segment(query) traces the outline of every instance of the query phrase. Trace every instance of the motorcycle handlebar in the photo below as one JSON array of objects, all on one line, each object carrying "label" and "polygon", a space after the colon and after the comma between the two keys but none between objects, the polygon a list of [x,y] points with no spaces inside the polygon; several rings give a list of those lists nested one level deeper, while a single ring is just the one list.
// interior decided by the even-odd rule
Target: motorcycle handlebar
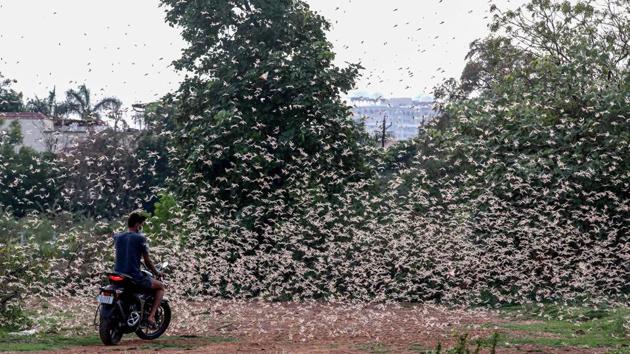
[{"label": "motorcycle handlebar", "polygon": [[[168,262],[162,262],[155,267],[157,271],[163,274],[164,268],[165,270],[168,266]],[[145,262],[141,262],[141,265],[143,269],[151,273],[144,263]],[[164,276],[160,276],[155,278],[159,279],[157,280],[162,280]]]}]

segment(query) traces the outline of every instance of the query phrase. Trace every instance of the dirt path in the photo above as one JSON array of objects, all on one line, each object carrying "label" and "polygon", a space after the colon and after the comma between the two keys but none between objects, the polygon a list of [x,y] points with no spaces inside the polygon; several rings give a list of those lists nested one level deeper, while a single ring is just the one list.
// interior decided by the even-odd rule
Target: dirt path
[{"label": "dirt path", "polygon": [[[372,353],[434,353],[433,349],[428,349],[415,344],[409,345],[395,345],[384,343],[379,344],[368,342],[359,338],[336,342],[316,341],[301,343],[291,343],[256,341],[240,341],[236,343],[217,343],[208,345],[194,340],[183,341],[179,340],[158,340],[159,346],[148,345],[143,341],[135,339],[125,340],[122,344],[115,347],[87,346],[68,348],[62,350],[39,352],[47,354],[52,353],[152,353],[212,353],[239,354],[246,353],[311,354],[320,353],[343,354]],[[607,349],[578,348],[564,347],[560,348],[554,347],[544,347],[528,345],[523,345],[509,348],[498,347],[495,353],[510,353],[581,354],[598,354],[608,353]],[[479,353],[489,353],[489,349],[484,349]],[[161,348],[161,344],[167,347]]]},{"label": "dirt path", "polygon": [[[169,352],[204,353],[419,353],[435,349],[439,342],[444,349],[454,346],[458,336],[467,332],[472,348],[476,338],[488,338],[498,330],[490,325],[506,322],[492,311],[447,309],[442,307],[421,305],[384,305],[312,303],[302,304],[230,301],[204,302],[173,303],[174,315],[173,323],[166,335],[186,337],[164,338],[151,342],[139,340],[132,335],[126,336],[122,343],[116,347],[88,346],[67,348],[59,351],[65,353],[146,353]],[[541,351],[532,346],[524,345],[510,348],[498,347],[498,353],[591,353],[606,352],[573,348],[545,348]]]}]

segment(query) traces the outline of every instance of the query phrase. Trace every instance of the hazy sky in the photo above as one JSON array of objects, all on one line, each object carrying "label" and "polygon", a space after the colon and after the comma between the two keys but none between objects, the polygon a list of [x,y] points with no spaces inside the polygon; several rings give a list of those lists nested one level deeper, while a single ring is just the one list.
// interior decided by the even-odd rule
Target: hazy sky
[{"label": "hazy sky", "polygon": [[[180,38],[178,31],[164,24],[164,9],[158,7],[158,0],[105,0],[0,0],[0,73],[19,82],[13,86],[29,97],[36,95],[44,97],[50,89],[56,86],[58,93],[86,82],[96,96],[113,95],[120,97],[126,105],[154,100],[177,88],[180,75],[169,65],[185,44]],[[357,86],[359,92],[369,94],[381,94],[387,97],[414,97],[430,93],[433,86],[446,77],[459,76],[464,64],[464,57],[471,41],[487,34],[489,0],[306,0],[314,9],[327,17],[335,25],[328,37],[336,49],[338,63],[359,62],[366,68]],[[512,8],[522,4],[524,0],[496,0],[497,5]]]}]

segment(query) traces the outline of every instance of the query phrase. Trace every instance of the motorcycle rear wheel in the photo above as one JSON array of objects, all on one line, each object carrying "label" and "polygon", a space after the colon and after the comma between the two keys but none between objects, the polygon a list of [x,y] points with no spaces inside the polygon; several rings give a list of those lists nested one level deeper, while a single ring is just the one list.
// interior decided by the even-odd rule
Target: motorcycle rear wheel
[{"label": "motorcycle rear wheel", "polygon": [[105,318],[101,317],[99,324],[99,334],[100,338],[104,345],[108,346],[117,344],[121,341],[123,334],[120,330],[116,328],[116,322],[109,318]]},{"label": "motorcycle rear wheel", "polygon": [[[139,327],[135,332],[138,337],[145,340],[153,340],[159,338],[167,329],[170,323],[171,319],[171,310],[169,305],[167,301],[162,301],[157,311],[156,316],[156,321],[159,326],[157,330],[151,331],[147,328]],[[148,305],[149,310],[151,305]]]}]

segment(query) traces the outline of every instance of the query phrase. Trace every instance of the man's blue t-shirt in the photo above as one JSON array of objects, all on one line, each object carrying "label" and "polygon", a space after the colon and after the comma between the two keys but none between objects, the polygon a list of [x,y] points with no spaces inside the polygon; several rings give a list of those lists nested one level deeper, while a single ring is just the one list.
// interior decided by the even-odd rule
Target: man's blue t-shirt
[{"label": "man's blue t-shirt", "polygon": [[140,262],[144,253],[148,253],[148,247],[146,238],[141,234],[133,232],[124,232],[114,236],[114,244],[116,252],[114,272],[121,273],[131,276],[135,280],[142,280],[144,276],[140,269]]}]

